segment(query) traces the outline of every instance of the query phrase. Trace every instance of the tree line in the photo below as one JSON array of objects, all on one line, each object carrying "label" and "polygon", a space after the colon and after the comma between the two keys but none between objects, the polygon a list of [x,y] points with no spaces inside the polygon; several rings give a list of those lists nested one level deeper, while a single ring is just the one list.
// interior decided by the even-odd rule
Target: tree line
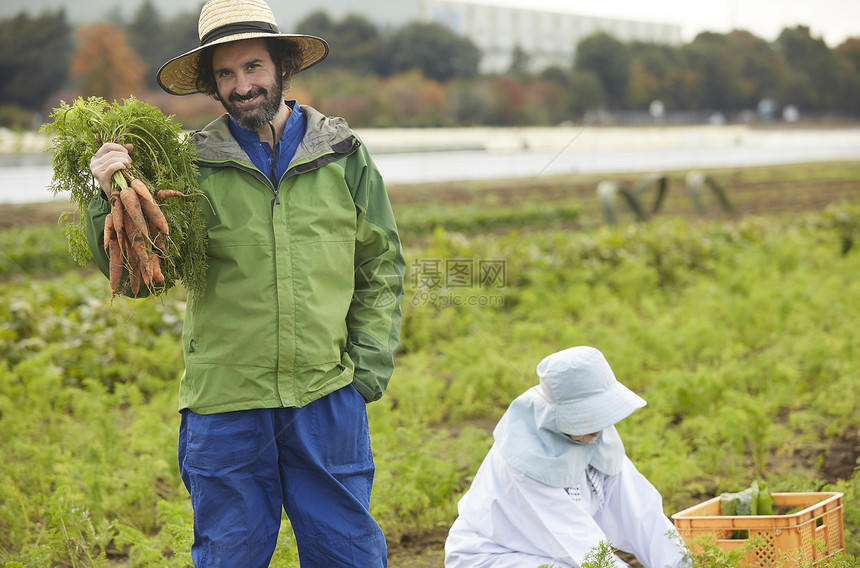
[{"label": "tree line", "polygon": [[[296,31],[326,38],[332,50],[326,60],[294,81],[294,97],[331,114],[346,116],[354,126],[547,125],[581,120],[587,116],[637,113],[655,118],[681,113],[720,113],[730,117],[754,114],[757,119],[780,118],[782,109],[792,108],[804,116],[860,117],[860,37],[851,38],[832,49],[805,26],[786,27],[772,43],[742,30],[723,34],[704,32],[688,43],[677,45],[621,41],[602,32],[581,40],[570,64],[531,71],[527,54],[518,48],[506,73],[481,74],[481,52],[473,43],[438,24],[415,21],[384,31],[364,16],[352,14],[337,21],[321,10],[306,17],[296,26]],[[164,97],[155,81],[155,72],[164,61],[197,46],[197,13],[185,13],[169,18],[162,17],[151,0],[144,0],[128,21],[115,14],[98,23],[73,27],[62,9],[32,17],[24,13],[0,22],[0,126],[27,127],[43,119],[60,100],[95,95],[111,100],[135,96],[159,106],[194,128],[220,112],[218,105],[192,97]]]}]

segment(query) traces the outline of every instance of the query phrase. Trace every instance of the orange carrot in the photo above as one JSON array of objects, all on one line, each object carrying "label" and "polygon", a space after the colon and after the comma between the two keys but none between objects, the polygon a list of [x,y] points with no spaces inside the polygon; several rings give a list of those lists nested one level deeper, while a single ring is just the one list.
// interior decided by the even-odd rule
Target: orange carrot
[{"label": "orange carrot", "polygon": [[211,201],[206,197],[204,193],[190,193],[186,194],[181,192],[177,190],[157,190],[153,193],[156,199],[165,199],[175,197],[180,197],[203,196],[209,203],[211,210],[212,208],[213,215],[215,214],[215,210],[211,203]]},{"label": "orange carrot", "polygon": [[116,295],[118,291],[123,269],[122,254],[118,240],[115,235],[109,242],[109,253],[110,257],[109,268],[109,278],[112,294]]},{"label": "orange carrot", "polygon": [[128,214],[137,229],[144,235],[148,237],[148,231],[146,221],[142,211],[139,198],[137,194],[131,187],[127,186],[120,191],[120,197],[125,210]]},{"label": "orange carrot", "polygon": [[131,244],[127,242],[126,247],[129,276],[129,281],[133,297],[136,297],[139,291],[140,287],[141,274],[140,269],[140,263]]},{"label": "orange carrot", "polygon": [[133,237],[131,241],[131,245],[137,258],[138,258],[140,267],[143,272],[143,275],[147,284],[151,278],[151,274],[149,270],[150,263],[149,258],[151,253],[149,251],[146,246],[146,242],[144,239],[142,234],[138,232]]},{"label": "orange carrot", "polygon": [[[123,230],[123,205],[120,196],[119,190],[114,190],[111,194],[110,198],[111,208],[111,215],[113,218],[113,227],[117,234],[122,234]],[[119,244],[120,250],[124,250],[123,248],[124,242],[120,238],[118,242]]]},{"label": "orange carrot", "polygon": [[169,227],[166,219],[159,205],[153,201],[152,202],[141,200],[140,205],[144,214],[160,232],[166,235],[169,234]]},{"label": "orange carrot", "polygon": [[138,265],[141,276],[144,284],[149,288],[151,281],[151,263],[149,257],[145,258],[147,259],[138,258]]},{"label": "orange carrot", "polygon": [[154,198],[148,187],[146,185],[142,180],[138,178],[133,178],[129,184],[132,189],[138,194],[139,198],[143,200],[154,201]]},{"label": "orange carrot", "polygon": [[141,273],[139,264],[134,265],[129,273],[131,290],[133,297],[137,297],[140,289]]},{"label": "orange carrot", "polygon": [[114,229],[113,222],[113,214],[109,214],[105,217],[105,221],[103,235],[103,242],[105,250],[107,251],[109,247],[110,241],[114,238],[116,233]]},{"label": "orange carrot", "polygon": [[130,215],[127,210],[123,209],[122,213],[122,217],[123,229],[121,234],[127,238],[122,244],[130,247],[132,239],[135,234],[139,233],[139,231],[132,220]]},{"label": "orange carrot", "polygon": [[153,245],[157,248],[163,252],[167,252],[167,247],[165,241],[164,234],[159,232],[156,235],[153,241]]},{"label": "orange carrot", "polygon": [[160,264],[159,257],[153,253],[150,257],[150,261],[149,270],[152,275],[152,282],[164,282],[165,280],[164,276],[161,269]]},{"label": "orange carrot", "polygon": [[130,182],[130,186],[140,198],[140,203],[143,213],[150,222],[163,233],[169,234],[169,228],[165,217],[160,207],[156,202],[151,192],[142,180],[135,178]]},{"label": "orange carrot", "polygon": [[175,197],[187,197],[188,195],[181,192],[177,190],[162,190],[164,189],[155,191],[155,197],[158,199],[163,199]]}]

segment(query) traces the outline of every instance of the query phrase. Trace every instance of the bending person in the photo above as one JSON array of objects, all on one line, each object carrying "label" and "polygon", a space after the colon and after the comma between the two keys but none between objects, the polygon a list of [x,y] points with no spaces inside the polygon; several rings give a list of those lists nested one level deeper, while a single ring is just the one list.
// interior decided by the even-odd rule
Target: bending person
[{"label": "bending person", "polygon": [[[689,565],[680,537],[662,509],[662,497],[625,454],[624,447],[614,425],[647,402],[617,381],[602,352],[590,347],[573,347],[547,357],[536,366],[540,385],[531,388],[514,400],[494,430],[494,443],[475,476],[471,486],[458,505],[459,515],[449,532],[445,546],[445,568],[536,568],[545,565],[561,568],[580,567],[587,554],[604,541],[614,548],[633,554],[646,568],[675,568]],[[612,556],[619,568],[627,565],[619,557]]]}]

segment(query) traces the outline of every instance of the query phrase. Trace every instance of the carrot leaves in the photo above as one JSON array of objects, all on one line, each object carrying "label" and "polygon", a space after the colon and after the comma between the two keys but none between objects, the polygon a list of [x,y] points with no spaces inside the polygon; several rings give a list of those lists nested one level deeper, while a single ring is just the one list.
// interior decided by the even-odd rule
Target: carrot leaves
[{"label": "carrot leaves", "polygon": [[[165,200],[161,207],[171,229],[166,252],[170,260],[164,268],[165,283],[154,292],[159,293],[172,287],[176,281],[181,281],[191,294],[202,294],[206,283],[206,227],[200,199],[190,194],[200,195],[195,162],[196,149],[173,117],[164,115],[160,110],[133,97],[109,104],[101,97],[77,98],[72,105],[62,102],[51,114],[52,122],[43,126],[42,132],[52,135],[50,150],[53,175],[50,189],[54,194],[68,192],[72,203],[78,207],[77,213],[64,214],[70,254],[82,266],[92,258],[85,232],[86,209],[93,199],[100,198],[102,192],[90,173],[90,159],[104,143],[133,144],[131,176],[145,181],[152,190],[173,190],[190,196],[185,199]],[[114,176],[116,184],[120,176]]]}]

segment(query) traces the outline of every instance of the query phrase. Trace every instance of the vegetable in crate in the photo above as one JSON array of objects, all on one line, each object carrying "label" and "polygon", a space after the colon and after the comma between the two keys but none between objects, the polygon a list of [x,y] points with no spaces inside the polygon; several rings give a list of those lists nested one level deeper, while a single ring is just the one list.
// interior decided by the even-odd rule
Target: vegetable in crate
[{"label": "vegetable in crate", "polygon": [[727,516],[748,515],[772,515],[776,513],[776,504],[770,493],[767,483],[762,481],[754,481],[748,488],[743,491],[735,493],[725,492],[720,495],[721,503],[721,510],[722,514]]},{"label": "vegetable in crate", "polygon": [[[77,213],[67,213],[60,219],[67,222],[66,232],[70,253],[82,266],[93,257],[87,241],[86,210],[95,199],[109,199],[112,212],[106,217],[104,231],[94,239],[102,242],[111,260],[109,277],[112,293],[133,296],[162,294],[180,280],[193,295],[202,295],[206,281],[206,229],[197,185],[197,169],[194,162],[196,151],[177,123],[158,109],[133,97],[110,104],[98,96],[85,99],[79,98],[71,105],[64,102],[52,113],[53,122],[44,126],[41,131],[53,135],[51,146],[53,173],[51,189],[54,193],[69,192],[72,203],[78,207]],[[114,190],[107,197],[94,182],[89,168],[92,157],[105,142],[133,145],[131,167],[113,174]]]},{"label": "vegetable in crate", "polygon": [[[755,481],[746,489],[737,493],[725,492],[720,495],[721,513],[726,516],[763,515],[772,515],[776,513],[777,507],[766,482],[760,481]],[[728,539],[747,539],[749,535],[747,530],[735,530],[728,535]]]}]

